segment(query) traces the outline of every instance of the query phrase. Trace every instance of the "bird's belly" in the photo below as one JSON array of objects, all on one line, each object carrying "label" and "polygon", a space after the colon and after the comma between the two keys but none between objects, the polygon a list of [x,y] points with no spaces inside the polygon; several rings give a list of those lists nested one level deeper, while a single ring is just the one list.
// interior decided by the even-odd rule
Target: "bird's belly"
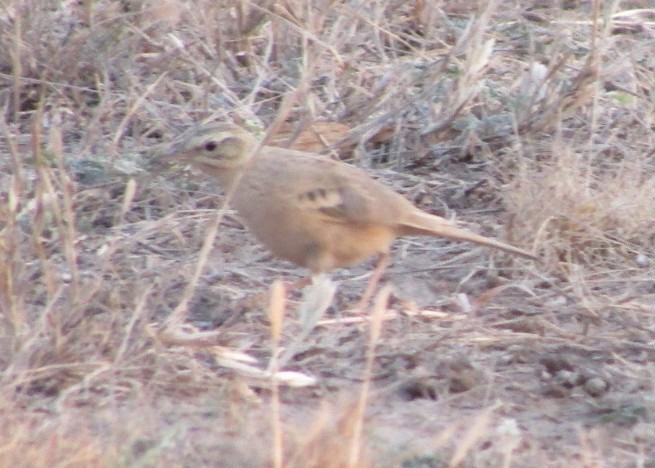
[{"label": "bird's belly", "polygon": [[254,223],[247,223],[249,228],[258,239],[277,256],[310,269],[313,273],[326,272],[338,268],[347,267],[362,261],[371,256],[387,252],[394,237],[388,228],[382,228],[378,226],[358,225],[347,225],[335,223],[324,223],[320,226],[316,226],[309,223],[286,223],[282,220],[278,222],[271,222],[264,224]]},{"label": "bird's belly", "polygon": [[336,268],[348,267],[372,256],[388,252],[393,236],[388,228],[384,227],[368,225],[337,225],[331,236],[327,236],[322,252],[313,259],[315,265],[309,267],[319,271],[326,271]]}]

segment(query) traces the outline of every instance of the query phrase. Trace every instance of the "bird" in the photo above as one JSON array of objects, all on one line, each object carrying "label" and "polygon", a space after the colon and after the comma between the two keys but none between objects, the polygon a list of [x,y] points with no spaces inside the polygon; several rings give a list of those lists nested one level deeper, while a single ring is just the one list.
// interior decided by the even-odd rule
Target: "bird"
[{"label": "bird", "polygon": [[370,257],[378,256],[376,271],[379,276],[389,262],[390,248],[393,241],[400,236],[430,236],[480,244],[533,260],[538,258],[528,251],[459,227],[451,220],[422,211],[403,196],[361,169],[347,163],[303,151],[261,145],[258,139],[242,127],[229,123],[215,123],[198,127],[159,160],[183,163],[216,180],[223,190],[232,194],[229,202],[255,237],[276,256],[308,269],[314,277],[357,264]]}]

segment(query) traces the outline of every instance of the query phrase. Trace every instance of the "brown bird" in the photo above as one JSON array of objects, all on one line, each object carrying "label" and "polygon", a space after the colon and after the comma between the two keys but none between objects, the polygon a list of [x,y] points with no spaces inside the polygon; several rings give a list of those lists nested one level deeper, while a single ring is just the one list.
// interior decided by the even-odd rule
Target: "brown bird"
[{"label": "brown bird", "polygon": [[278,257],[307,268],[315,275],[352,265],[374,255],[380,256],[377,271],[386,267],[391,242],[399,236],[426,235],[476,243],[532,259],[537,258],[525,250],[459,228],[451,221],[422,211],[402,196],[356,167],[313,154],[287,149],[264,146],[258,149],[258,141],[242,128],[229,124],[215,124],[200,129],[177,146],[164,160],[175,160],[186,163],[218,181],[225,191],[232,191],[231,203],[253,234]]}]

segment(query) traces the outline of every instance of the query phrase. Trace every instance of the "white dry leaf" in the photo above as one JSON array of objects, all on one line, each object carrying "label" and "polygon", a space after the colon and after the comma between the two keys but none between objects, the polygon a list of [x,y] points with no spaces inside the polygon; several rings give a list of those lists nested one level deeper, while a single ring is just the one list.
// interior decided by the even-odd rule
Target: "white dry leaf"
[{"label": "white dry leaf", "polygon": [[463,312],[468,313],[472,313],[474,309],[472,304],[468,297],[469,296],[464,293],[459,293],[456,297],[457,302]]},{"label": "white dry leaf", "polygon": [[548,68],[544,65],[537,62],[532,62],[529,67],[522,75],[519,87],[519,93],[522,99],[531,99],[531,102],[536,103],[543,100],[547,97],[547,92],[546,81],[548,74]]},{"label": "white dry leaf", "polygon": [[172,33],[168,33],[167,37],[170,42],[176,49],[183,50],[185,49],[185,45],[183,41],[176,35]]},{"label": "white dry leaf", "polygon": [[223,367],[231,369],[244,376],[260,379],[264,379],[268,378],[268,373],[261,369],[244,363],[242,358],[240,357],[223,354],[219,354],[216,358],[217,364]]},{"label": "white dry leaf", "polygon": [[[217,340],[220,335],[220,331],[202,331],[190,324],[171,324],[155,331],[157,338],[164,344],[168,346],[189,346],[202,347],[215,346]],[[156,325],[153,329],[157,329]]]},{"label": "white dry leaf", "polygon": [[469,61],[469,65],[468,74],[474,77],[476,77],[488,66],[495,43],[495,39],[490,39],[483,44],[483,46],[478,49],[473,49],[473,52]]},{"label": "white dry leaf", "polygon": [[330,306],[337,288],[336,284],[332,280],[327,274],[315,275],[312,279],[312,285],[305,289],[299,311],[299,316],[302,327],[304,333],[309,333],[316,325]]},{"label": "white dry leaf", "polygon": [[275,374],[275,376],[279,382],[291,387],[298,388],[312,386],[317,383],[317,378],[303,374],[299,372],[289,371],[282,371]]},{"label": "white dry leaf", "polygon": [[226,352],[230,350],[222,349],[216,357],[217,363],[222,366],[231,369],[243,376],[256,379],[268,383],[272,379],[276,379],[278,384],[296,388],[311,386],[316,384],[317,379],[302,373],[293,371],[283,371],[272,373],[268,370],[264,370],[244,363],[244,361],[251,362],[255,361],[253,357],[237,352]]},{"label": "white dry leaf", "polygon": [[133,176],[144,173],[144,169],[139,166],[136,160],[125,158],[121,158],[115,162],[113,167],[115,170],[123,175],[129,176]]},{"label": "white dry leaf", "polygon": [[214,354],[217,359],[223,359],[227,361],[233,362],[246,363],[254,364],[258,362],[256,358],[245,353],[231,349],[219,346],[214,346],[212,350]]}]

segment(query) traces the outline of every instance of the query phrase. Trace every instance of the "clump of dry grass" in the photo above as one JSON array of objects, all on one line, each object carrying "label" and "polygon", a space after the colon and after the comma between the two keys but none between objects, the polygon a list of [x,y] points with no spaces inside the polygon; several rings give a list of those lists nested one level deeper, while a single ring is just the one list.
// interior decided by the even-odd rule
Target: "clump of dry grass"
[{"label": "clump of dry grass", "polygon": [[655,230],[655,219],[651,216],[655,207],[655,185],[652,178],[648,176],[648,162],[639,154],[630,161],[617,161],[603,164],[603,169],[595,169],[586,154],[573,153],[573,148],[555,145],[551,162],[541,164],[540,169],[528,171],[515,196],[521,205],[516,207],[517,212],[522,212],[520,224],[538,226],[534,243],[541,246],[547,259],[565,269],[572,264],[594,265],[610,269],[636,263],[638,255],[651,256]]},{"label": "clump of dry grass", "polygon": [[[36,466],[189,463],[306,466],[371,466],[434,451],[433,462],[512,464],[574,454],[622,462],[652,455],[653,435],[605,433],[582,396],[547,404],[562,411],[556,417],[540,413],[542,394],[534,376],[540,353],[566,350],[584,361],[579,367],[607,378],[618,402],[592,401],[618,412],[637,392],[652,396],[652,287],[655,196],[652,157],[652,19],[645,3],[620,12],[620,29],[610,21],[620,4],[578,12],[520,2],[511,10],[501,2],[367,1],[196,1],[60,3],[45,9],[40,2],[9,2],[0,13],[0,84],[0,392],[0,463]],[[441,196],[478,224],[497,225],[495,210],[512,219],[505,236],[542,254],[543,265],[529,267],[539,280],[517,267],[500,287],[479,272],[495,270],[475,256],[431,245],[422,250],[429,268],[409,274],[436,310],[422,311],[398,292],[383,306],[385,328],[373,334],[360,316],[313,321],[308,333],[292,314],[296,298],[277,303],[287,319],[270,322],[263,307],[240,307],[241,298],[266,289],[278,275],[298,273],[265,257],[227,210],[217,225],[215,187],[197,179],[152,172],[146,161],[181,130],[200,120],[231,120],[259,131],[281,124],[273,143],[309,145],[359,164],[412,172],[406,192],[429,210],[442,211]],[[440,361],[464,353],[480,381],[454,393]],[[393,389],[414,375],[429,386],[422,399],[402,402]],[[341,314],[358,300],[360,283],[345,280],[334,307]],[[581,336],[573,317],[589,311],[599,320],[593,336]],[[595,426],[595,430],[564,440],[550,436],[556,418],[556,429]],[[462,310],[452,292],[486,299],[483,307]],[[520,422],[499,443],[506,416]],[[435,280],[437,261],[449,267]],[[289,389],[300,381],[317,385]],[[303,342],[288,352],[297,335]],[[619,445],[623,455],[606,453]],[[648,401],[631,405],[648,410]]]}]

